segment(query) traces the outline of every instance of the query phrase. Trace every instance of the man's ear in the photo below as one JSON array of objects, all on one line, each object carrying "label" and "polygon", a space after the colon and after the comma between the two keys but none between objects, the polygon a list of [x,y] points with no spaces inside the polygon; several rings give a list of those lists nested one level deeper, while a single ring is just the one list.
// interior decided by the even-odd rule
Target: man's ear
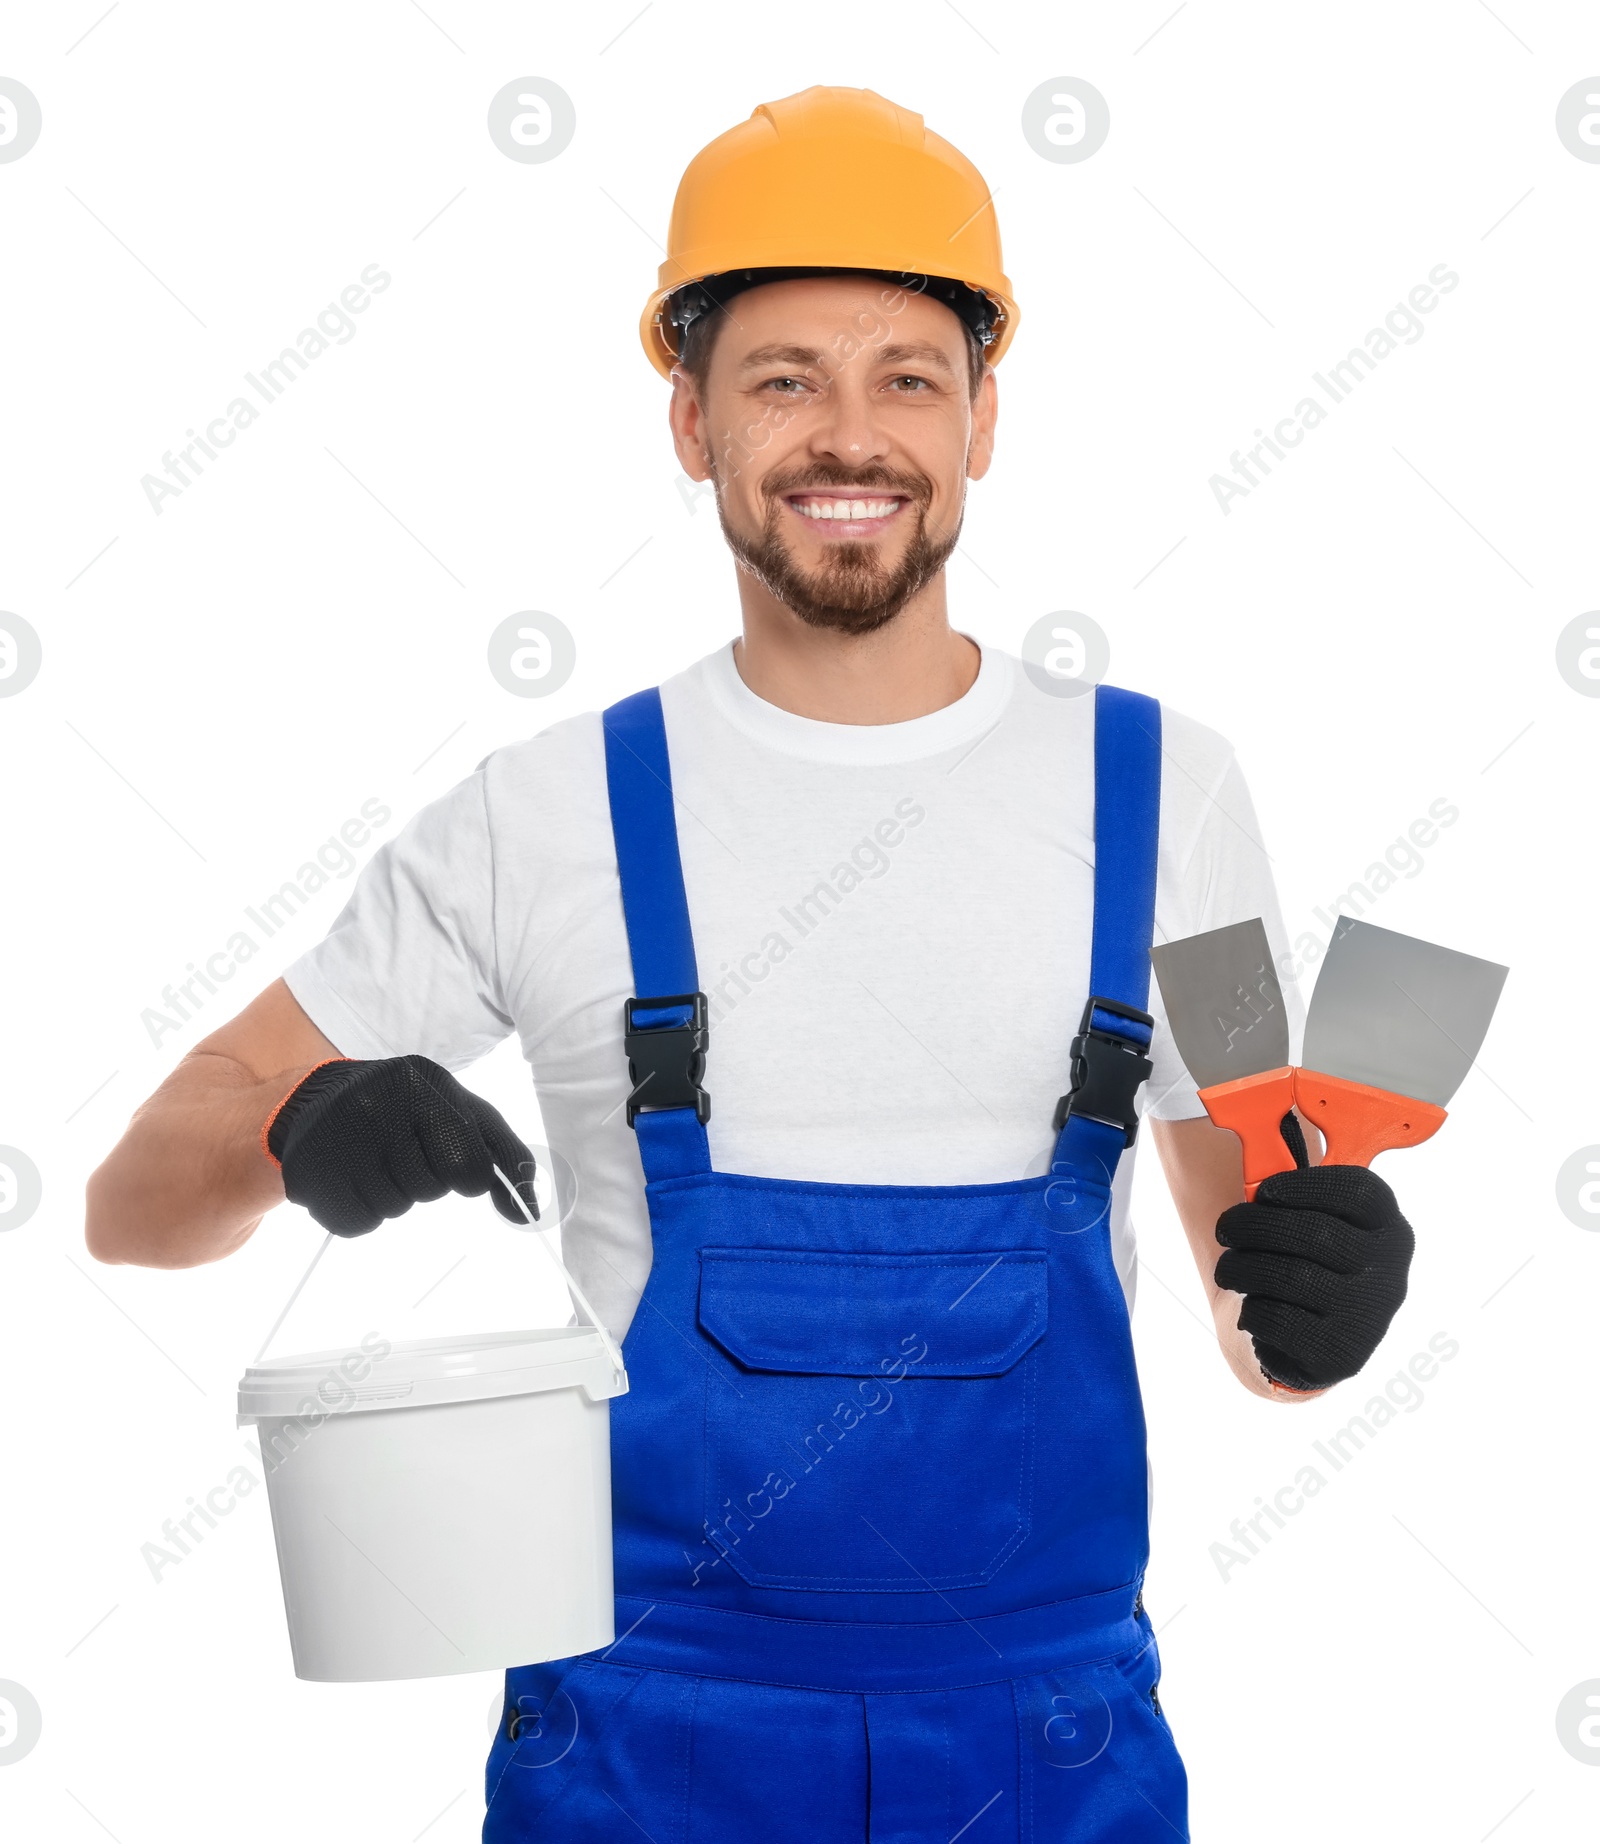
[{"label": "man's ear", "polygon": [[994,368],[986,363],[978,391],[971,405],[972,429],[967,458],[967,475],[969,479],[981,479],[988,471],[992,461],[994,448],[994,432],[998,411],[997,389]]},{"label": "man's ear", "polygon": [[668,407],[668,418],[678,460],[684,472],[692,481],[703,482],[711,479],[712,473],[708,451],[706,418],[693,378],[679,365],[674,365],[670,374],[672,393]]}]

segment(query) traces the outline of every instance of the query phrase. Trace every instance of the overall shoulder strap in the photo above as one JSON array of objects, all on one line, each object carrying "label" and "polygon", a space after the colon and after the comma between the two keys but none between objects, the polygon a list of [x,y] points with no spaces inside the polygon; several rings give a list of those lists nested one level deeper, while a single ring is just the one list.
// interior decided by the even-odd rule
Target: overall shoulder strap
[{"label": "overall shoulder strap", "polygon": [[636,995],[625,1003],[624,1030],[632,1088],[626,1112],[636,1134],[647,1181],[711,1170],[705,1125],[710,1100],[702,1086],[708,1030],[705,994],[700,991],[680,855],[668,752],[659,691],[652,688],[621,700],[603,713],[608,795]]},{"label": "overall shoulder strap", "polygon": [[1072,1087],[1058,1105],[1053,1170],[1074,1167],[1109,1184],[1120,1156],[1137,1131],[1132,1095],[1151,1070],[1146,1055],[1154,1025],[1147,1010],[1156,885],[1161,763],[1161,711],[1156,699],[1102,684],[1095,691],[1095,883],[1089,997],[1072,1050]]}]

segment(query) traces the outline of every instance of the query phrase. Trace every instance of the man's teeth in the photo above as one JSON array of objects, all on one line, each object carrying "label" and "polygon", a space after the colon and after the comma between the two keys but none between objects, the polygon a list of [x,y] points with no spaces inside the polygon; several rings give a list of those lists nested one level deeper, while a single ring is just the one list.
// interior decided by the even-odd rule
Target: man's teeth
[{"label": "man's teeth", "polygon": [[795,499],[790,502],[801,515],[809,518],[855,520],[885,517],[892,513],[900,503],[897,497],[870,499],[851,499],[815,498]]}]

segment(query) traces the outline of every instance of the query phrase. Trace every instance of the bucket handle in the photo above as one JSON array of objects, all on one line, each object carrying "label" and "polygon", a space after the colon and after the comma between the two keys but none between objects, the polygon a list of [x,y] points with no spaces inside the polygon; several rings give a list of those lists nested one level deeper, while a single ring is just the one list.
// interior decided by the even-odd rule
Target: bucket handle
[{"label": "bucket handle", "polygon": [[620,1379],[626,1376],[621,1350],[602,1323],[551,1241],[546,1238],[539,1223],[519,1191],[497,1164],[491,1169],[515,1202],[563,1278],[583,1318],[599,1337],[616,1376]]}]

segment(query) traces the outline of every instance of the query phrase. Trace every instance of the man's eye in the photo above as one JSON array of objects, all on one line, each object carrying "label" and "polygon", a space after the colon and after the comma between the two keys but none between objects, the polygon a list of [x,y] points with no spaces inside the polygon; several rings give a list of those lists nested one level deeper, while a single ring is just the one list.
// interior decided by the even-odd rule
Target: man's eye
[{"label": "man's eye", "polygon": [[792,386],[796,390],[806,389],[806,380],[793,377],[784,377],[768,380],[769,385],[778,387],[783,394],[795,394],[790,390],[786,390],[782,387]]},{"label": "man's eye", "polygon": [[907,385],[913,386],[918,393],[930,387],[927,380],[910,374],[905,374],[890,381],[896,386]]}]

